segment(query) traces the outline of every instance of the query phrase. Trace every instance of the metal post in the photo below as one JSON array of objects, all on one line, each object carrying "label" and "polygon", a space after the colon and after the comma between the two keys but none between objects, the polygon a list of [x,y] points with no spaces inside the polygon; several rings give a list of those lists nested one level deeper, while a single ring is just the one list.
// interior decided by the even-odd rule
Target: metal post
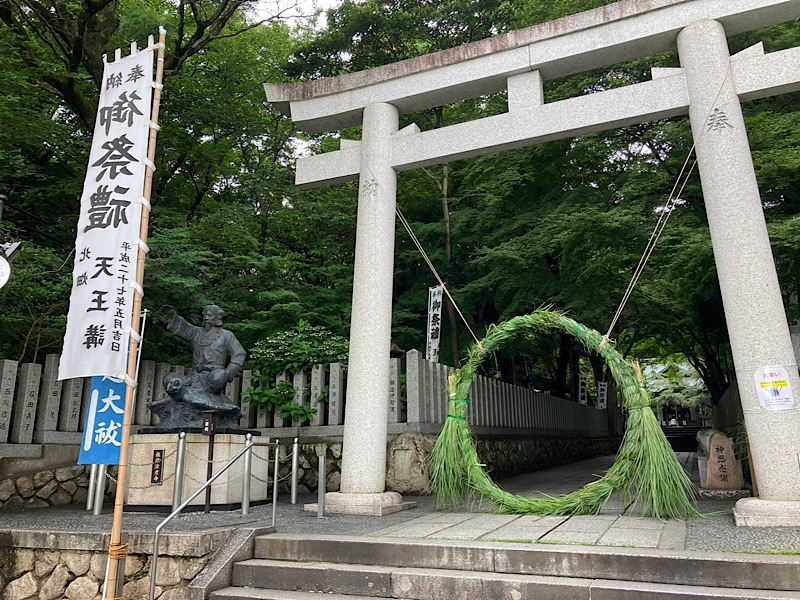
[{"label": "metal post", "polygon": [[176,468],[174,478],[173,498],[172,507],[173,512],[180,505],[183,491],[183,486],[185,466],[186,439],[187,435],[186,432],[180,432],[179,435],[176,460]]},{"label": "metal post", "polygon": [[[197,490],[164,520],[156,527],[153,542],[153,553],[151,557],[150,572],[150,585],[149,600],[155,600],[155,585],[157,578],[157,571],[159,540],[161,531],[173,518],[179,514],[197,497],[233,465],[249,448],[252,443],[252,440],[248,445],[233,458],[219,471],[214,475]],[[108,574],[105,579],[108,580]]]},{"label": "metal post", "polygon": [[291,489],[291,504],[294,506],[297,502],[298,474],[299,468],[299,443],[298,438],[294,438],[292,454]]},{"label": "metal post", "polygon": [[102,514],[102,510],[104,497],[106,479],[107,465],[98,465],[97,475],[95,485],[93,507],[93,515],[98,516]]},{"label": "metal post", "polygon": [[250,443],[253,437],[251,433],[246,433],[246,444],[248,444],[248,448],[244,455],[242,492],[241,511],[242,516],[246,516],[249,514],[250,496],[251,471],[252,467],[252,448]]},{"label": "metal post", "polygon": [[86,504],[86,510],[89,511],[93,509],[94,496],[95,492],[95,488],[97,481],[97,475],[98,465],[92,464],[90,467],[88,490]]},{"label": "metal post", "polygon": [[280,450],[279,439],[275,439],[274,461],[273,472],[273,487],[272,510],[272,527],[275,527],[276,519],[276,509],[278,497],[278,485],[279,475],[280,455],[279,457]]},{"label": "metal post", "polygon": [[[216,411],[203,411],[203,434],[208,436],[207,478],[209,481],[213,474],[214,450],[214,446],[217,418]],[[209,515],[211,504],[211,486],[206,487],[204,513]]]},{"label": "metal post", "polygon": [[324,518],[325,514],[326,475],[326,458],[324,455],[318,457],[318,511],[317,518]]}]

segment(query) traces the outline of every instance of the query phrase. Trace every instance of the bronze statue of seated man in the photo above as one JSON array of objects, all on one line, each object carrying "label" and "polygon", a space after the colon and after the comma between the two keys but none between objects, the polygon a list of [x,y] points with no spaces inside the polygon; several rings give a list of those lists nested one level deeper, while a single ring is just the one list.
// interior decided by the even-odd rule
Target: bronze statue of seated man
[{"label": "bronze statue of seated man", "polygon": [[[175,429],[198,428],[203,426],[203,412],[210,411],[217,412],[217,429],[238,429],[242,411],[224,395],[225,386],[236,377],[241,369],[246,356],[245,351],[232,332],[221,328],[226,313],[217,305],[209,305],[203,311],[203,327],[194,326],[178,315],[172,306],[164,306],[161,311],[169,316],[168,330],[193,345],[193,371],[188,377],[169,372],[164,378],[163,384],[168,396],[149,405],[149,409],[160,418],[158,429]],[[224,365],[230,355],[230,363]]]}]

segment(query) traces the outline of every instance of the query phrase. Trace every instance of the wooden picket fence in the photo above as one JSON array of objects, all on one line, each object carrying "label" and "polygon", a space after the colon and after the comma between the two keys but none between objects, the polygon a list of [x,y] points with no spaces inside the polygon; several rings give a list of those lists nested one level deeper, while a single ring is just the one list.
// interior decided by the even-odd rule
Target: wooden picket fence
[{"label": "wooden picket fence", "polygon": [[[0,360],[0,457],[40,456],[42,444],[80,444],[92,378],[57,381],[59,354],[46,356],[45,364],[20,364],[11,360]],[[477,435],[530,435],[568,437],[604,437],[608,435],[607,411],[476,375],[473,383],[469,417]],[[341,436],[346,410],[346,379],[343,364],[316,365],[310,372],[286,373],[278,376],[277,381],[291,379],[295,392],[295,402],[317,409],[310,423],[303,424],[282,417],[267,408],[249,404],[247,400],[253,373],[247,369],[227,387],[226,395],[243,410],[242,428],[256,430],[267,436],[283,438],[301,436],[305,438]],[[391,358],[388,421],[389,434],[407,431],[437,433],[447,417],[447,378],[453,368],[425,360],[417,350],[407,352],[404,360]],[[186,367],[142,360],[136,397],[134,423],[136,431],[158,424],[146,405],[166,396],[161,382],[167,373],[188,374]],[[327,402],[316,402],[327,386]],[[405,382],[401,376],[404,362]]]}]

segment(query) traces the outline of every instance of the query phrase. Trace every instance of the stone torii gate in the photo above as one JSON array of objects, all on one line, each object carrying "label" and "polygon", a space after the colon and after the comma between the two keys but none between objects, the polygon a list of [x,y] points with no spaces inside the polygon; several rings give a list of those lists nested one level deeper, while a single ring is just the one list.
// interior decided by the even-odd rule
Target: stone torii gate
[{"label": "stone torii gate", "polygon": [[[740,104],[745,101],[800,89],[800,48],[766,54],[761,43],[731,57],[726,38],[730,35],[800,18],[800,0],[625,0],[611,5],[437,53],[339,77],[292,84],[266,85],[267,98],[308,133],[363,125],[362,141],[342,140],[341,150],[297,160],[296,184],[311,188],[359,179],[359,188],[347,403],[340,492],[326,495],[328,510],[358,514],[384,514],[405,507],[399,494],[385,493],[385,471],[397,172],[679,115],[689,115],[739,387],[761,498],[739,500],[734,513],[738,525],[800,525],[800,405],[790,396],[777,408],[759,397],[758,379],[766,366],[787,375],[791,390],[800,393],[800,384]],[[545,104],[542,81],[677,49],[681,68],[653,68],[651,81]],[[422,133],[415,124],[398,131],[398,115],[506,90],[509,112]]]}]

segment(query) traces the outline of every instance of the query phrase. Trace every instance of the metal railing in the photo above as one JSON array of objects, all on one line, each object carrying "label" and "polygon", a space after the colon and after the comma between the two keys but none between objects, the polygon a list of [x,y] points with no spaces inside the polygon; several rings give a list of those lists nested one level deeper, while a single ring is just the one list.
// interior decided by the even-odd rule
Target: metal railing
[{"label": "metal railing", "polygon": [[[250,496],[250,485],[252,462],[252,447],[257,446],[271,446],[275,447],[274,462],[272,512],[272,524],[274,528],[276,521],[276,511],[278,492],[280,456],[279,439],[272,442],[254,442],[252,434],[247,433],[245,447],[202,485],[185,501],[178,506],[173,508],[172,512],[155,528],[150,574],[151,579],[149,599],[154,600],[157,575],[158,553],[158,546],[162,529],[175,517],[179,515],[190,503],[208,488],[224,473],[240,459],[244,456],[241,512],[243,517],[249,514]],[[173,503],[180,498],[182,483],[182,472],[179,477],[178,469],[183,469],[183,455],[179,450],[176,476],[175,490],[173,494]],[[185,433],[180,433],[179,449],[182,447],[185,453]]]}]

